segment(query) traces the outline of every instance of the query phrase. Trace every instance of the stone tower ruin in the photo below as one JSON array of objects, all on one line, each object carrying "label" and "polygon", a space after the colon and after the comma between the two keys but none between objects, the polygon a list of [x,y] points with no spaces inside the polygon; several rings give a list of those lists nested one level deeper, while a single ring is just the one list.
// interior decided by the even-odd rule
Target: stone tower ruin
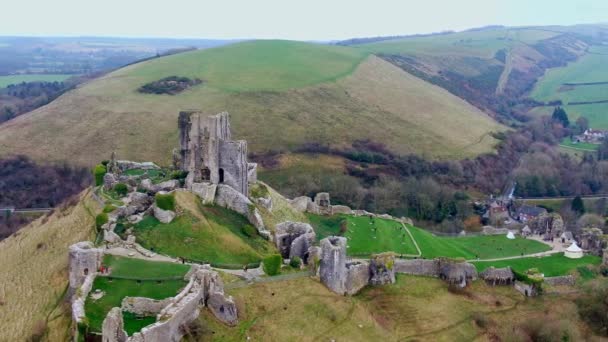
[{"label": "stone tower ruin", "polygon": [[69,248],[69,285],[70,293],[74,293],[83,283],[86,277],[97,272],[101,264],[103,256],[103,250],[94,247],[93,243],[88,241],[84,241],[71,245]]},{"label": "stone tower ruin", "polygon": [[189,172],[186,182],[186,187],[191,189],[193,184],[205,183],[214,185],[225,184],[248,197],[248,183],[256,181],[256,174],[257,164],[247,162],[247,142],[243,140],[232,140],[229,118],[229,114],[225,112],[216,115],[208,116],[197,111],[181,111],[179,117],[179,131],[180,147],[177,165],[181,170]]}]

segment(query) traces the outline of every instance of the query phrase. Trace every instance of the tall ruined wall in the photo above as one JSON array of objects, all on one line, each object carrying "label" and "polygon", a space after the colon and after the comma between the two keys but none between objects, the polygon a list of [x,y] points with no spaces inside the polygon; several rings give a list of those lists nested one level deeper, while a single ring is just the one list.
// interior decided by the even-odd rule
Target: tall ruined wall
[{"label": "tall ruined wall", "polygon": [[322,252],[320,263],[320,281],[333,291],[339,294],[344,294],[347,290],[345,285],[346,277],[346,238],[333,236],[323,239],[320,243]]},{"label": "tall ruined wall", "polygon": [[219,169],[223,170],[223,179],[224,183],[232,187],[246,196],[248,193],[248,174],[247,151],[247,142],[242,140],[238,141],[220,141],[219,148]]}]

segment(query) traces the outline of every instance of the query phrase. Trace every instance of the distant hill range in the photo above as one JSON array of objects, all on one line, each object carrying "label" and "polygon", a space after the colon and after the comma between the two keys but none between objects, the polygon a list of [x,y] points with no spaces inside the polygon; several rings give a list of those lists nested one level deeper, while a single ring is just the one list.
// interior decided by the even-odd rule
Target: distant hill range
[{"label": "distant hill range", "polygon": [[[288,41],[269,41],[261,40],[238,43],[222,47],[187,52],[154,59],[126,67],[80,86],[46,106],[0,125],[0,155],[23,153],[40,160],[68,160],[73,163],[90,165],[116,151],[121,158],[156,161],[168,165],[171,147],[177,146],[177,131],[174,124],[180,109],[201,109],[211,114],[227,110],[232,115],[235,137],[249,140],[251,152],[294,151],[307,144],[326,144],[336,148],[349,147],[353,142],[366,139],[384,144],[397,154],[418,153],[437,158],[467,157],[492,151],[496,141],[490,134],[506,129],[486,114],[460,98],[405,71],[363,49]],[[162,80],[171,76],[185,77],[202,81],[175,95],[142,93],[138,91],[142,86]]]},{"label": "distant hill range", "polygon": [[[39,160],[68,160],[75,164],[90,165],[115,150],[124,158],[155,161],[167,165],[168,150],[177,144],[177,132],[173,124],[180,109],[201,109],[211,114],[222,111],[230,111],[236,137],[249,140],[251,152],[259,153],[297,151],[311,143],[346,149],[357,141],[366,140],[382,144],[395,154],[413,153],[436,159],[460,159],[494,151],[496,133],[528,119],[530,109],[553,103],[551,99],[532,98],[531,92],[547,70],[580,60],[608,42],[608,25],[580,25],[566,27],[487,27],[460,32],[404,37],[357,39],[330,45],[285,41],[262,40],[242,42],[209,49],[184,52],[131,65],[80,86],[46,106],[0,125],[0,155],[23,153]],[[176,94],[145,94],[137,90],[171,76],[202,81]]]}]

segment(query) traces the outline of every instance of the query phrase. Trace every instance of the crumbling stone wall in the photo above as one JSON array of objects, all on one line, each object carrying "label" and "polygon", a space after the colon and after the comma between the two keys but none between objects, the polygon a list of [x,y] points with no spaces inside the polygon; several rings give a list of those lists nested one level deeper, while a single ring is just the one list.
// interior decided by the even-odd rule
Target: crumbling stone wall
[{"label": "crumbling stone wall", "polygon": [[607,248],[603,250],[603,260],[602,265],[607,266],[608,266],[608,248]]},{"label": "crumbling stone wall", "polygon": [[[218,274],[207,267],[201,266],[197,266],[186,275],[191,278],[185,288],[175,297],[165,300],[168,304],[157,314],[157,322],[144,328],[139,332],[130,337],[125,337],[122,314],[120,308],[113,308],[103,321],[102,340],[106,342],[137,342],[160,341],[180,341],[183,336],[182,327],[196,319],[199,315],[201,306],[207,306],[216,317],[223,322],[230,325],[236,324],[238,320],[237,309],[232,297],[225,297],[223,284]],[[137,299],[137,304],[122,302],[128,309],[137,306],[137,310],[155,310],[158,305],[151,300]],[[152,309],[149,305],[155,306]]]},{"label": "crumbling stone wall", "polygon": [[420,259],[414,259],[410,260],[404,259],[399,259],[395,261],[395,272],[400,273],[414,275],[426,276],[435,277],[439,277],[439,264],[438,260]]},{"label": "crumbling stone wall", "polygon": [[277,224],[275,227],[275,243],[283,258],[292,258],[296,256],[302,259],[306,264],[308,256],[308,249],[314,244],[316,235],[311,225],[307,223],[287,221]]},{"label": "crumbling stone wall", "polygon": [[72,295],[83,283],[87,275],[97,272],[101,264],[103,256],[103,250],[94,247],[93,243],[88,241],[84,241],[73,244],[69,248],[69,294]]},{"label": "crumbling stone wall", "polygon": [[566,275],[568,276],[547,277],[544,278],[543,282],[549,285],[558,286],[571,286],[575,285],[576,281],[575,277],[571,275]]},{"label": "crumbling stone wall", "polygon": [[162,300],[158,300],[144,297],[124,297],[121,303],[121,309],[124,311],[133,313],[139,315],[148,316],[152,316],[158,314],[165,307],[172,302],[172,298],[167,298]]},{"label": "crumbling stone wall", "polygon": [[539,292],[536,286],[529,284],[524,283],[519,281],[515,281],[514,286],[515,289],[522,294],[527,297],[532,297],[536,296],[540,293]]},{"label": "crumbling stone wall", "polygon": [[348,262],[346,266],[345,293],[349,295],[353,295],[359,292],[363,288],[369,284],[370,280],[370,265],[368,262],[358,261]]},{"label": "crumbling stone wall", "polygon": [[320,192],[322,193],[317,193],[314,199],[314,202],[318,209],[321,214],[325,214],[327,215],[332,214],[331,206],[330,197],[329,193],[325,192]]},{"label": "crumbling stone wall", "polygon": [[380,285],[391,284],[395,283],[395,255],[392,253],[384,253],[380,254],[372,255],[370,262],[370,276],[369,283],[372,285]]},{"label": "crumbling stone wall", "polygon": [[579,244],[582,249],[588,251],[592,254],[598,256],[602,255],[602,252],[606,244],[603,237],[603,233],[601,229],[597,228],[584,228],[581,232],[578,237]]},{"label": "crumbling stone wall", "polygon": [[121,309],[117,307],[113,307],[107,315],[102,324],[102,342],[123,342],[127,341],[128,337],[126,332],[124,329],[124,323]]},{"label": "crumbling stone wall", "polygon": [[215,202],[219,205],[237,212],[247,217],[250,223],[255,226],[259,233],[266,238],[271,239],[271,234],[265,227],[260,213],[253,203],[246,196],[227,185],[220,184],[217,188],[217,192]]}]

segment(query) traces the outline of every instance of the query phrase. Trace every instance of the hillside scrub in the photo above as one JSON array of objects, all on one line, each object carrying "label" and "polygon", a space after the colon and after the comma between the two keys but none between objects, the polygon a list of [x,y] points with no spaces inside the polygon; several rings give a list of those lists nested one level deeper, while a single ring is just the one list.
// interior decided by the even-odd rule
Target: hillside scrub
[{"label": "hillside scrub", "polygon": [[263,259],[263,268],[265,273],[270,276],[273,276],[278,274],[283,261],[281,255],[277,254],[274,254]]},{"label": "hillside scrub", "polygon": [[[14,207],[19,209],[34,208],[54,208],[80,192],[86,187],[90,185],[91,179],[90,171],[85,168],[70,166],[66,163],[56,164],[39,164],[24,156],[17,156],[4,159],[0,158],[0,207]],[[8,236],[37,216],[11,215],[7,216],[0,212],[0,240]]]}]

